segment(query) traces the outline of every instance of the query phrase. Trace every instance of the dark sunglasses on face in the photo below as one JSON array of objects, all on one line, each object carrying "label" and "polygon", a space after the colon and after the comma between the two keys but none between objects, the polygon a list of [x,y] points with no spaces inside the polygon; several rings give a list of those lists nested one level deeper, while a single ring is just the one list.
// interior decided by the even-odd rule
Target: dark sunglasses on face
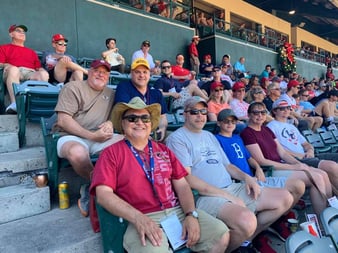
[{"label": "dark sunglasses on face", "polygon": [[221,88],[220,89],[216,89],[213,91],[217,92],[222,91],[225,89]]},{"label": "dark sunglasses on face", "polygon": [[291,108],[291,106],[288,106],[284,107],[278,107],[277,109],[281,111],[284,111],[292,109]]},{"label": "dark sunglasses on face", "polygon": [[208,111],[207,109],[199,109],[201,110],[196,109],[192,109],[184,112],[187,112],[185,113],[189,112],[191,116],[192,115],[197,115],[201,113],[203,115],[207,115]]},{"label": "dark sunglasses on face", "polygon": [[162,69],[170,69],[172,67],[170,66],[162,66]]},{"label": "dark sunglasses on face", "polygon": [[226,119],[222,121],[224,124],[235,124],[238,122],[235,120]]},{"label": "dark sunglasses on face", "polygon": [[67,43],[57,42],[56,44],[60,46],[67,46]]},{"label": "dark sunglasses on face", "polygon": [[263,94],[263,91],[258,91],[256,92],[254,93],[256,94]]},{"label": "dark sunglasses on face", "polygon": [[235,92],[245,92],[245,89],[238,89],[240,90],[236,90]]},{"label": "dark sunglasses on face", "polygon": [[133,123],[137,123],[139,120],[140,118],[143,123],[147,123],[151,122],[151,118],[150,115],[146,114],[142,115],[138,115],[130,114],[132,115],[127,115],[122,117],[123,120],[127,119],[129,123],[130,122]]},{"label": "dark sunglasses on face", "polygon": [[304,94],[301,96],[308,97],[310,96],[308,95],[304,95]]},{"label": "dark sunglasses on face", "polygon": [[267,114],[267,111],[265,110],[260,111],[254,110],[256,111],[252,111],[251,113],[256,116],[260,115],[258,114],[265,115]]}]

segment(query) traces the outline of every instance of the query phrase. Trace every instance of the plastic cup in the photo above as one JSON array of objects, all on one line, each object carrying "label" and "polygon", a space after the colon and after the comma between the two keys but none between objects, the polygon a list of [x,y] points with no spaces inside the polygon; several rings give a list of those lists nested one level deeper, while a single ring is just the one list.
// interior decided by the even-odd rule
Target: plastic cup
[{"label": "plastic cup", "polygon": [[313,235],[314,236],[319,237],[319,233],[317,229],[317,227],[315,223],[316,222],[310,221],[308,222],[304,222],[300,224],[301,229]]}]

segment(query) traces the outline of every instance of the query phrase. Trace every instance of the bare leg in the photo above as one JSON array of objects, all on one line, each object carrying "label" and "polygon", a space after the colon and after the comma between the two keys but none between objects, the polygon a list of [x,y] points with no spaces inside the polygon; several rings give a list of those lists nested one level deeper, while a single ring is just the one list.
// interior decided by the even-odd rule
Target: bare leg
[{"label": "bare leg", "polygon": [[336,162],[328,160],[321,160],[319,164],[318,163],[318,168],[324,171],[328,174],[330,181],[337,189],[338,187],[338,165]]},{"label": "bare leg", "polygon": [[[75,80],[83,80],[83,74],[88,74],[88,70],[87,70],[81,66],[73,62],[69,61],[65,61],[59,60],[54,69],[54,75],[55,79],[59,82],[64,82],[66,78],[67,72],[68,69],[74,72],[75,71],[81,72],[82,73],[82,78],[80,79],[72,79]],[[75,74],[74,78],[80,78],[81,76],[78,72],[77,74]]]},{"label": "bare leg", "polygon": [[214,244],[213,248],[208,252],[211,253],[215,253],[224,252],[224,248],[225,249],[228,247],[230,238],[230,233],[226,233]]},{"label": "bare leg", "polygon": [[[257,201],[257,228],[253,236],[253,238],[268,227],[288,210],[291,208],[293,202],[293,198],[291,194],[285,189],[277,188],[263,188],[260,196]],[[277,200],[279,201],[272,201]]]},{"label": "bare leg", "polygon": [[256,219],[255,214],[246,208],[229,202],[224,205],[217,216],[220,219],[229,227],[230,231],[230,242],[226,252],[231,252],[237,248],[246,240],[251,237],[256,229],[257,223]]},{"label": "bare leg", "polygon": [[297,204],[299,200],[303,195],[305,191],[305,186],[304,182],[298,179],[292,179],[288,178],[285,185],[285,189],[286,189],[289,191],[293,198],[293,202],[291,206],[292,207]]},{"label": "bare leg", "polygon": [[10,66],[5,68],[6,82],[6,84],[11,103],[15,102],[15,98],[12,85],[14,83],[20,83],[20,71],[18,67],[12,66]]},{"label": "bare leg", "polygon": [[[323,198],[319,192],[312,184],[306,174],[302,171],[295,171],[290,175],[289,179],[300,179],[304,182],[307,187],[310,187],[310,195],[313,206],[314,211],[318,216],[326,207],[326,202],[327,200]],[[332,195],[332,191],[328,176],[325,172],[317,169],[310,168],[309,171],[321,192],[327,196],[327,197],[331,197]]]},{"label": "bare leg", "polygon": [[199,96],[205,100],[207,101],[208,99],[208,97],[198,86],[197,80],[191,80],[187,88],[189,89],[189,93],[193,96]]},{"label": "bare leg", "polygon": [[47,70],[41,69],[35,72],[30,76],[30,80],[36,80],[48,82],[49,76],[48,72],[46,71]]},{"label": "bare leg", "polygon": [[69,160],[70,164],[71,164],[75,172],[82,177],[89,180],[90,178],[91,173],[93,170],[93,165],[90,159],[89,153],[86,147],[85,147],[77,142],[75,142],[69,141],[62,146],[61,155],[63,157]]}]

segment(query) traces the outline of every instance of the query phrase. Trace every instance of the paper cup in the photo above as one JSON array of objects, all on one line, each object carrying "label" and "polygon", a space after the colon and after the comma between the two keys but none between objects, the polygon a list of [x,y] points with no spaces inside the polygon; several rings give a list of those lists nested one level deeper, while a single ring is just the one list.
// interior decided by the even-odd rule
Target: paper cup
[{"label": "paper cup", "polygon": [[288,220],[288,225],[289,229],[292,233],[296,232],[298,229],[299,221],[296,219],[288,219],[287,222]]},{"label": "paper cup", "polygon": [[309,233],[314,236],[319,237],[319,233],[316,226],[315,222],[311,221],[307,222],[305,222],[300,224],[301,229]]}]

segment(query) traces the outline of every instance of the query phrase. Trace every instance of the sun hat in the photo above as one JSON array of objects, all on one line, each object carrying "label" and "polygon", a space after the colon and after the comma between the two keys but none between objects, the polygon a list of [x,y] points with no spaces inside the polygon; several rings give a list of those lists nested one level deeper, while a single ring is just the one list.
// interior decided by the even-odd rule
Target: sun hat
[{"label": "sun hat", "polygon": [[114,129],[118,132],[121,133],[123,132],[122,125],[122,118],[125,112],[130,109],[134,109],[138,110],[145,109],[150,113],[152,126],[151,130],[154,131],[158,126],[160,122],[161,110],[161,106],[159,103],[155,103],[150,105],[146,105],[143,100],[139,97],[134,97],[127,103],[122,102],[118,103],[114,106],[112,111],[111,118],[113,125]]}]

